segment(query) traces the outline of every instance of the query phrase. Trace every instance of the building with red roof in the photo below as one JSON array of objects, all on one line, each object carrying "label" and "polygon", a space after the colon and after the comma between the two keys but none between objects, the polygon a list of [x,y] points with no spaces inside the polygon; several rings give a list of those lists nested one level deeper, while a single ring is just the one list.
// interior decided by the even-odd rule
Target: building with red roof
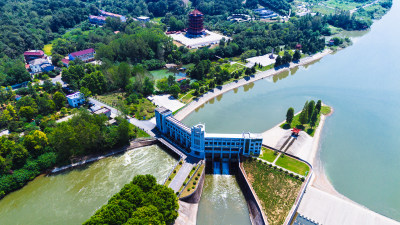
[{"label": "building with red roof", "polygon": [[28,50],[30,51],[26,51],[24,52],[24,56],[26,63],[27,63],[33,60],[40,58],[45,58],[45,55],[43,51],[41,50]]},{"label": "building with red roof", "polygon": [[68,56],[70,61],[77,59],[77,58],[83,61],[83,62],[87,62],[94,61],[95,50],[92,48],[88,49],[86,49],[84,50],[71,53]]}]

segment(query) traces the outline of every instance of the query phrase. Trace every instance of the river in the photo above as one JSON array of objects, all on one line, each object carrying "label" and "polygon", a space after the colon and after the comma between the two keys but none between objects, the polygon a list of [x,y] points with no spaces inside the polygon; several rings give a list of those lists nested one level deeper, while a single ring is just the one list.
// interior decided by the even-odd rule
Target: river
[{"label": "river", "polygon": [[234,225],[238,224],[243,225],[251,225],[248,208],[243,194],[236,180],[235,176],[231,175],[206,175],[203,191],[199,204],[199,208],[197,216],[197,225]]},{"label": "river", "polygon": [[150,174],[154,175],[159,183],[163,182],[166,177],[177,161],[155,144],[154,145],[129,151],[124,154],[100,160],[92,164],[59,174],[51,176],[40,176],[21,189],[10,194],[0,201],[0,224],[6,225],[19,224],[29,225],[46,224],[52,225],[81,224],[92,216],[94,212],[107,202],[109,198],[120,190],[125,184],[130,182],[135,175],[144,174]]},{"label": "river", "polygon": [[392,9],[380,20],[375,22],[370,31],[359,37],[353,39],[353,45],[332,55],[327,56],[312,65],[283,73],[273,78],[264,79],[221,95],[186,117],[183,122],[188,125],[193,125],[199,122],[205,123],[207,132],[222,132],[229,133],[246,131],[262,132],[274,126],[285,119],[286,111],[289,107],[294,107],[296,111],[300,111],[305,101],[310,99],[321,100],[335,109],[334,114],[328,118],[321,137],[320,156],[328,177],[338,192],[372,210],[394,219],[400,221],[400,137],[400,119],[400,42],[399,37],[400,1],[394,1]]}]

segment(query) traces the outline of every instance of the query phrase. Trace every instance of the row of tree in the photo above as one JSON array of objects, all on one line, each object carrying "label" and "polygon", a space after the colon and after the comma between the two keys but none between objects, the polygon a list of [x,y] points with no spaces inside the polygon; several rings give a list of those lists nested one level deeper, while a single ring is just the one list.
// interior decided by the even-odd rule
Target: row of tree
[{"label": "row of tree", "polygon": [[[307,124],[311,124],[310,125],[312,129],[316,124],[318,120],[322,105],[322,104],[321,100],[318,100],[316,104],[312,99],[310,102],[307,101],[304,106],[302,111],[301,111],[298,119],[301,125]],[[294,110],[291,106],[287,111],[286,118],[286,123],[290,125],[292,124],[294,117]]]},{"label": "row of tree", "polygon": [[83,225],[111,224],[109,225],[120,224],[155,224],[159,225],[166,224],[172,224],[178,216],[178,200],[172,189],[163,185],[157,184],[156,178],[151,175],[136,175],[131,182],[125,185],[119,192],[109,199],[108,203],[95,212],[95,214],[88,220]]}]

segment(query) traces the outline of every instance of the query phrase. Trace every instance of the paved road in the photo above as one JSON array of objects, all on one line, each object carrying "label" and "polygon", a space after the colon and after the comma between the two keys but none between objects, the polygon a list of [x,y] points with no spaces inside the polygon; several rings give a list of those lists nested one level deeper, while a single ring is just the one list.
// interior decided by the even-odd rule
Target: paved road
[{"label": "paved road", "polygon": [[192,169],[194,165],[190,163],[186,162],[185,162],[174,178],[171,182],[169,186],[171,188],[175,191],[173,192],[178,192],[187,177]]}]

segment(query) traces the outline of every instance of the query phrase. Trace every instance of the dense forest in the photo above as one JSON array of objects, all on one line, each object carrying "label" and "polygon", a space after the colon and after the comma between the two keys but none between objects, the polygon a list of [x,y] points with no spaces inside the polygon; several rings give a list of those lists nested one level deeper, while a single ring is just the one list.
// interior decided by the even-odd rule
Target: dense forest
[{"label": "dense forest", "polygon": [[168,224],[172,224],[178,216],[178,200],[173,190],[163,185],[157,184],[156,178],[151,175],[136,175],[131,182],[125,185],[119,192],[109,199],[108,203],[95,212],[95,214],[83,225],[112,224],[138,224],[152,224],[156,225]]}]

